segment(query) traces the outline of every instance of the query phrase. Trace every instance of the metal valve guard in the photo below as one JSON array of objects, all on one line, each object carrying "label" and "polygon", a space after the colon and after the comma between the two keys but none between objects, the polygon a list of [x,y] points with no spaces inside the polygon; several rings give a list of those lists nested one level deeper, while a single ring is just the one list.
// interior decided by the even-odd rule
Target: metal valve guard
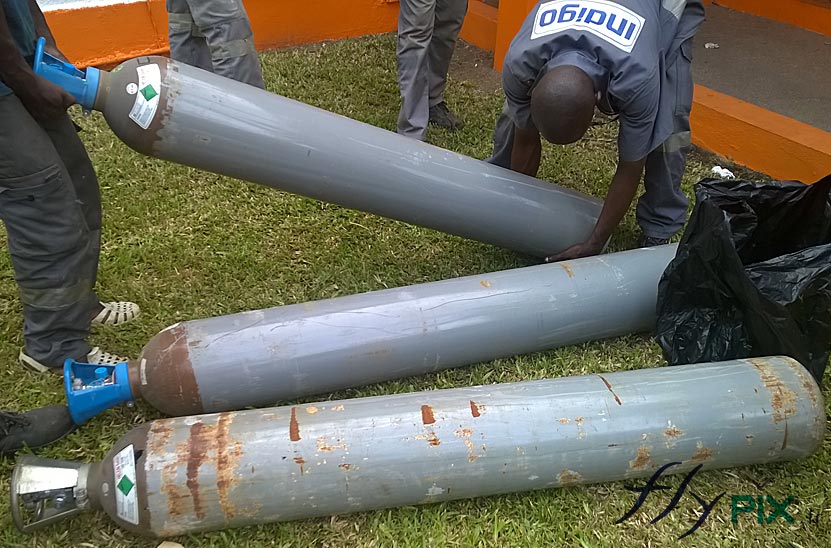
[{"label": "metal valve guard", "polygon": [[20,457],[13,471],[11,482],[11,512],[14,523],[23,532],[32,532],[87,510],[89,506],[87,491],[87,481],[90,465],[86,464],[24,455]]}]

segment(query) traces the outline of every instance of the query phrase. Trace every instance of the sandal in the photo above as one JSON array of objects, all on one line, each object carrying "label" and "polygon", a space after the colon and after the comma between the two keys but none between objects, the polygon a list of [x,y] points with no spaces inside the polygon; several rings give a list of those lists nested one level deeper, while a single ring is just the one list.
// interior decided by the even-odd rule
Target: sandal
[{"label": "sandal", "polygon": [[98,365],[115,365],[122,362],[128,362],[128,358],[121,357],[110,353],[101,351],[99,347],[94,347],[87,355],[87,363]]},{"label": "sandal", "polygon": [[[86,363],[101,365],[114,365],[121,362],[128,362],[128,358],[124,358],[113,354],[101,351],[99,347],[93,347],[86,357]],[[25,353],[25,349],[21,349],[19,355],[19,360],[21,364],[35,371],[43,373],[52,371],[61,375],[63,371],[63,366],[55,367],[50,367],[41,363]]]},{"label": "sandal", "polygon": [[101,302],[102,310],[92,319],[91,323],[95,325],[118,326],[122,325],[136,318],[140,313],[140,309],[138,305],[134,303],[125,301],[107,302]]}]

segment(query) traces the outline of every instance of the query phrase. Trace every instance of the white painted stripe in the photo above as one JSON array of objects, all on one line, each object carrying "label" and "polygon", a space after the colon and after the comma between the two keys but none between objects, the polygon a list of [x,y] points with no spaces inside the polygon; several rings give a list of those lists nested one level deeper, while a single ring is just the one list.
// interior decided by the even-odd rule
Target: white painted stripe
[{"label": "white painted stripe", "polygon": [[121,4],[126,4],[143,2],[146,0],[38,0],[38,4],[43,12],[58,10],[69,10],[109,6]]}]

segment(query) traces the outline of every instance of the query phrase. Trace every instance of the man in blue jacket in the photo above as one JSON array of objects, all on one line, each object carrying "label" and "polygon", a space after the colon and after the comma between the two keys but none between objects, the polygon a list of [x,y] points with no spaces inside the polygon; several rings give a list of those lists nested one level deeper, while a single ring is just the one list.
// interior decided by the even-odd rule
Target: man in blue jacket
[{"label": "man in blue jacket", "polygon": [[535,177],[540,163],[541,137],[555,144],[568,144],[579,140],[590,126],[595,109],[619,116],[618,163],[600,216],[589,239],[549,258],[554,261],[598,254],[630,207],[643,174],[645,192],[638,201],[636,216],[642,231],[640,246],[666,244],[685,224],[688,201],[680,187],[690,143],[689,115],[692,103],[693,86],[691,70],[692,38],[705,17],[701,0],[556,0],[539,3],[529,14],[508,50],[503,67],[503,87],[507,99],[494,133],[494,154],[488,161]]}]

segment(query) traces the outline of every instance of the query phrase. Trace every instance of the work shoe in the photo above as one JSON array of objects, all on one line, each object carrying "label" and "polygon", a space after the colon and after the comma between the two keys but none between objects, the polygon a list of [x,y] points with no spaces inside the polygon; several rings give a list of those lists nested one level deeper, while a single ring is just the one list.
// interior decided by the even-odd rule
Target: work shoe
[{"label": "work shoe", "polygon": [[429,123],[441,128],[452,130],[460,130],[465,126],[465,122],[451,111],[448,107],[446,103],[443,101],[429,108]]},{"label": "work shoe", "polygon": [[68,408],[64,405],[52,405],[21,413],[0,411],[0,456],[6,456],[26,447],[33,449],[39,448],[57,441],[75,430],[76,426],[69,413]]},{"label": "work shoe", "polygon": [[648,236],[642,233],[638,241],[638,247],[642,248],[649,247],[664,245],[668,244],[671,240],[668,238],[660,238]]},{"label": "work shoe", "polygon": [[117,301],[115,302],[99,302],[103,309],[90,321],[94,325],[98,325],[117,326],[122,325],[138,317],[140,313],[140,308],[136,303],[125,301]]},{"label": "work shoe", "polygon": [[[86,356],[86,363],[100,365],[114,365],[121,362],[127,362],[128,359],[109,353],[101,351],[98,347],[94,347]],[[21,349],[19,355],[19,360],[22,365],[41,373],[51,371],[61,374],[63,370],[63,364],[53,367],[47,366],[39,362],[25,353],[25,349]]]}]

